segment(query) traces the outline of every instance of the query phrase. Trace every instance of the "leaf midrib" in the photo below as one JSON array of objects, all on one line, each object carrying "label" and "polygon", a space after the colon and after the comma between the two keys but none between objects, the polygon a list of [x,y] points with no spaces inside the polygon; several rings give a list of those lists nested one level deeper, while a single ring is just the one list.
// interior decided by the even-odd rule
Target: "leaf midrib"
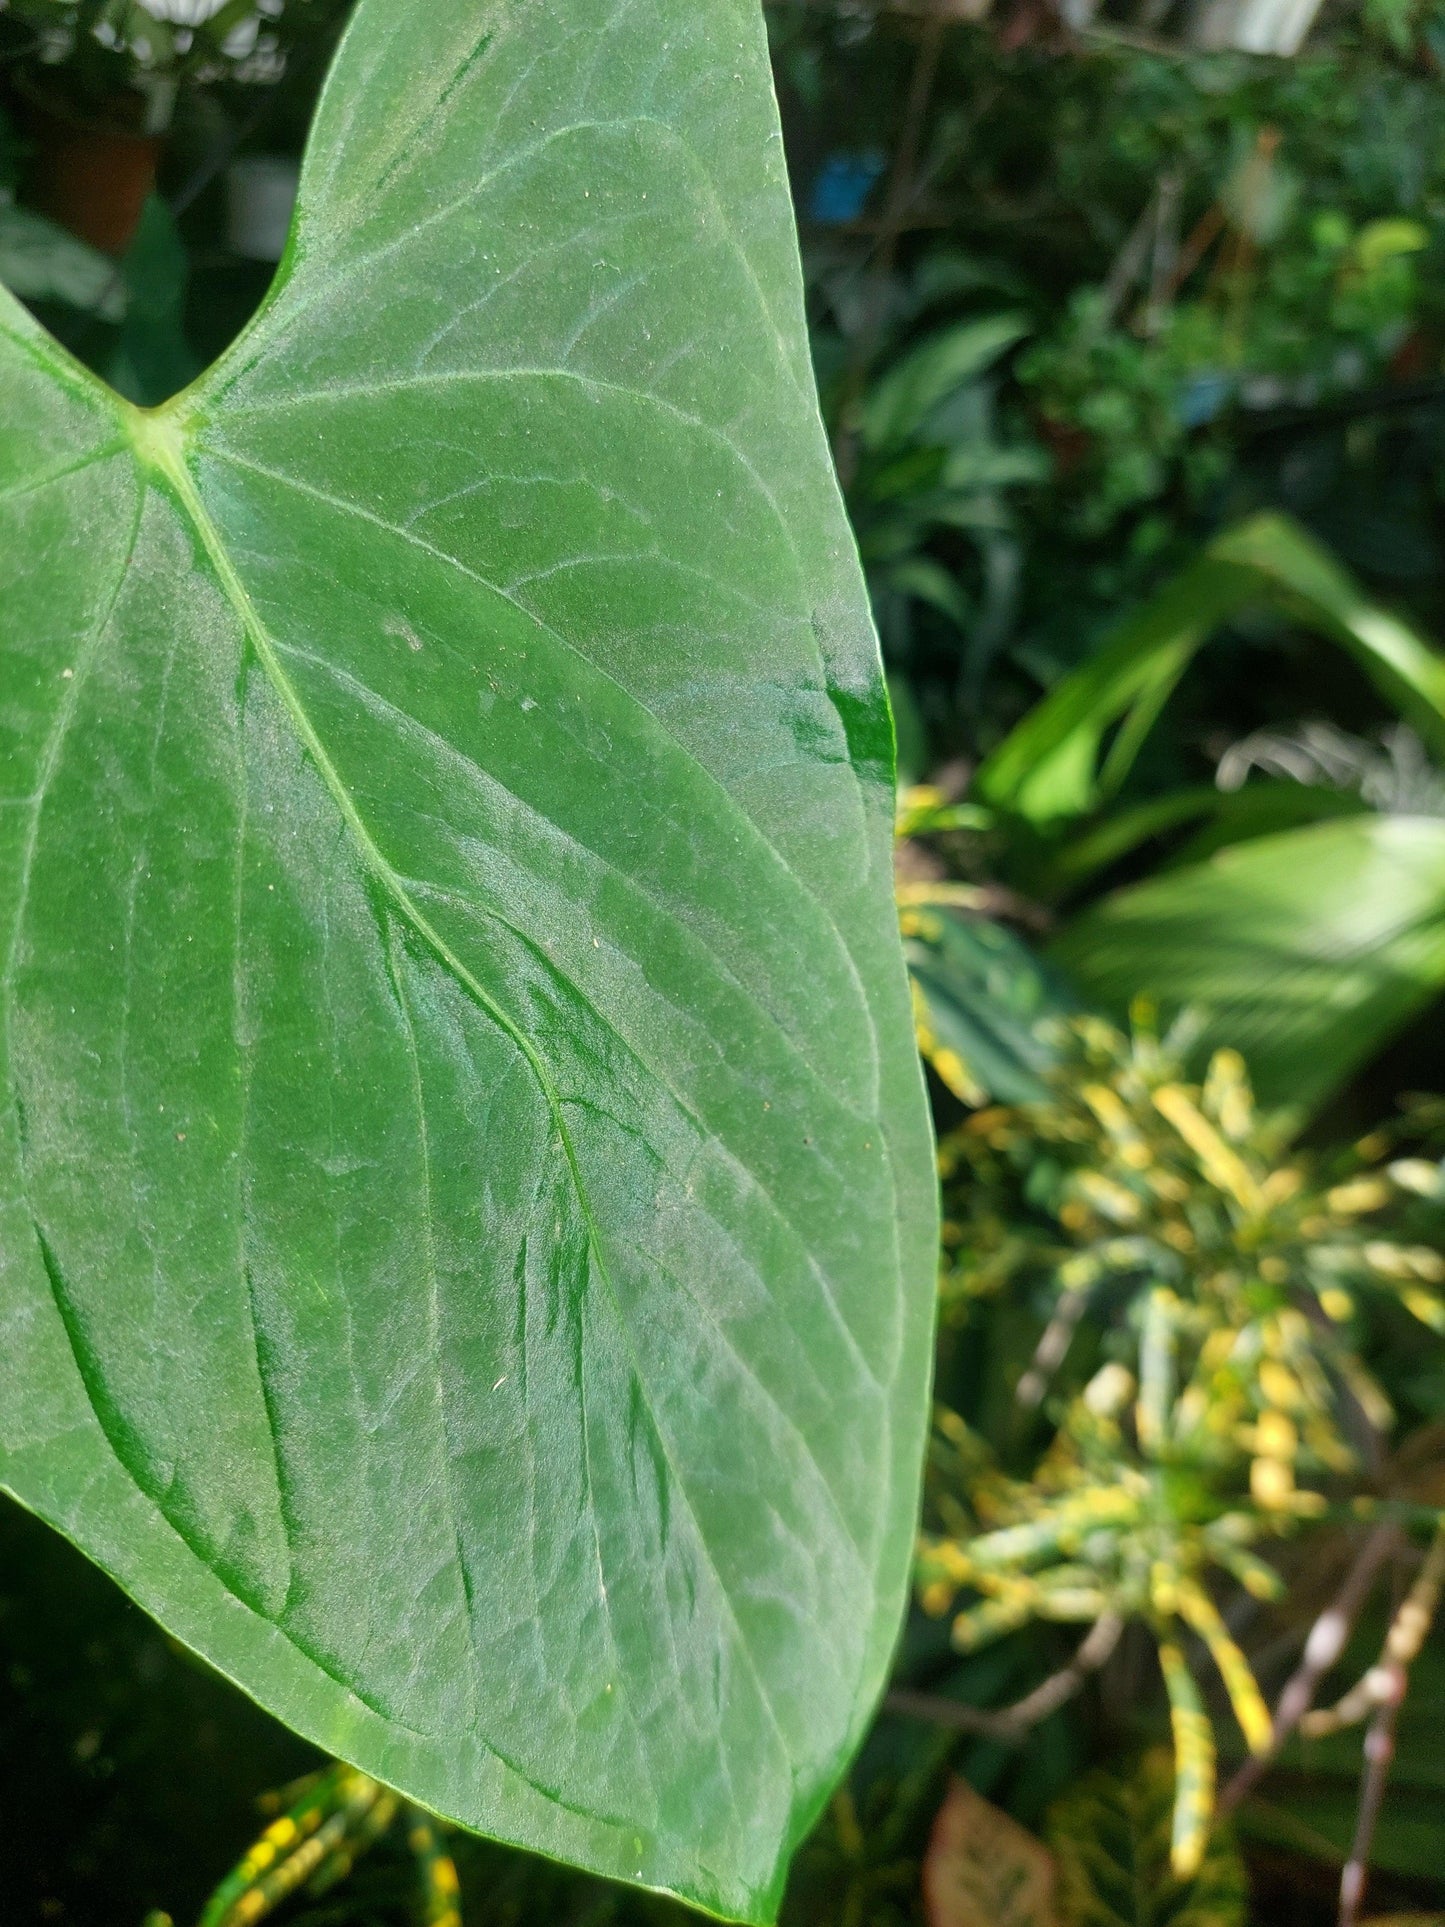
[{"label": "leaf midrib", "polygon": [[673,1455],[670,1441],[657,1413],[631,1339],[629,1323],[601,1247],[600,1234],[560,1096],[542,1057],[528,1036],[466,966],[417,903],[376,842],[317,731],[195,485],[185,459],[185,413],[174,405],[143,411],[117,398],[137,461],[164,481],[192,528],[247,639],[353,837],[360,856],[401,916],[462,988],[513,1043],[536,1078],[566,1160],[597,1274],[611,1303],[648,1420],[692,1524],[699,1549],[712,1574],[721,1603],[784,1759],[792,1756],[776,1710]]}]

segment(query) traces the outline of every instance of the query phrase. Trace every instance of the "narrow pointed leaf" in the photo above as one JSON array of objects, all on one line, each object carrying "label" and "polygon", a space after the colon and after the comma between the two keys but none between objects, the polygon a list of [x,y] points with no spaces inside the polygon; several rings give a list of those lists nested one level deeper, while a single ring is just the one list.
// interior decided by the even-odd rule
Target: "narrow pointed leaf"
[{"label": "narrow pointed leaf", "polygon": [[904,1595],[927,1388],[933,1233],[931,1159],[890,890],[891,733],[865,597],[815,415],[776,121],[754,0],[576,0],[564,9],[473,0],[362,0],[318,109],[289,256],[263,313],[217,367],[158,413],[138,414],[78,370],[8,301],[0,319],[0,1477],[180,1636],[304,1734],[441,1813],[500,1837],[751,1920],[772,1917],[787,1857],[855,1743],[882,1682]]},{"label": "narrow pointed leaf", "polygon": [[[1345,648],[1391,703],[1437,749],[1445,746],[1445,656],[1393,614],[1370,602],[1343,569],[1298,525],[1278,514],[1262,513],[1224,531],[1124,624],[1100,653],[1062,680],[983,761],[974,783],[978,798],[1043,826],[1087,812],[1120,789],[1156,719],[1197,650],[1218,626],[1251,605],[1274,607]],[[1117,723],[1117,735],[1104,755],[1105,737]]]}]

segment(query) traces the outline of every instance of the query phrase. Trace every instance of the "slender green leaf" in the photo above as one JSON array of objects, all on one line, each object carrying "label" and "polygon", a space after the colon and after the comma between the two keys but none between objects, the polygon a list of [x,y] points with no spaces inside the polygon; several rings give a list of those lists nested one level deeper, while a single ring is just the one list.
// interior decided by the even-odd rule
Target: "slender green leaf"
[{"label": "slender green leaf", "polygon": [[289,255],[260,317],[217,367],[159,412],[140,414],[71,365],[11,301],[0,312],[0,1017],[0,1481],[84,1548],[180,1637],[313,1740],[440,1812],[494,1835],[751,1920],[772,1917],[787,1859],[853,1748],[882,1683],[905,1596],[928,1379],[935,1226],[927,1126],[891,898],[892,741],[875,641],[811,392],[796,255],[756,0],[577,0],[563,9],[473,0],[362,0],[318,108]]},{"label": "slender green leaf", "polygon": [[42,215],[0,201],[0,282],[25,300],[58,302],[90,313],[107,322],[119,322],[126,312],[127,287],[114,261]]},{"label": "slender green leaf", "polygon": [[[1397,618],[1369,602],[1340,566],[1301,529],[1281,515],[1262,514],[1225,532],[1126,623],[1111,643],[1052,690],[981,765],[974,787],[980,799],[1044,824],[1087,812],[1120,787],[1153,723],[1196,650],[1219,624],[1252,603],[1275,606],[1346,647],[1391,702],[1433,745],[1445,747],[1445,657]],[[1121,727],[1105,757],[1104,739],[1117,723]]]},{"label": "slender green leaf", "polygon": [[1245,603],[1255,586],[1252,577],[1234,565],[1218,563],[1207,552],[1125,625],[1113,642],[1056,686],[987,758],[977,773],[974,788],[979,798],[1043,824],[1087,812],[1100,800],[1099,759],[1106,732],[1138,701],[1152,719],[1209,631]]},{"label": "slender green leaf", "polygon": [[1223,791],[1211,785],[1187,787],[1113,810],[1071,834],[1047,859],[1046,882],[1051,889],[1074,889],[1152,839],[1201,819],[1202,826],[1171,861],[1170,868],[1196,862],[1230,845],[1333,817],[1362,814],[1368,807],[1357,794],[1286,780],[1253,779],[1237,791]]},{"label": "slender green leaf", "polygon": [[932,411],[961,385],[976,378],[1029,331],[1025,317],[1006,313],[969,320],[930,336],[896,362],[872,387],[863,412],[861,431],[865,445],[880,452],[902,446],[923,427]]},{"label": "slender green leaf", "polygon": [[1286,517],[1264,513],[1223,534],[1212,547],[1220,559],[1257,572],[1262,591],[1280,608],[1343,645],[1396,709],[1437,749],[1445,749],[1445,656],[1395,615],[1372,603],[1329,553]]},{"label": "slender green leaf", "polygon": [[1086,996],[1122,1016],[1140,991],[1156,996],[1168,1012],[1193,1005],[1208,1018],[1197,1047],[1201,1059],[1217,1046],[1230,1044],[1245,1053],[1261,1101],[1307,1114],[1445,986],[1445,820],[1357,815],[1235,845],[1206,861],[1118,891],[1080,916],[1053,943],[1052,954]]}]

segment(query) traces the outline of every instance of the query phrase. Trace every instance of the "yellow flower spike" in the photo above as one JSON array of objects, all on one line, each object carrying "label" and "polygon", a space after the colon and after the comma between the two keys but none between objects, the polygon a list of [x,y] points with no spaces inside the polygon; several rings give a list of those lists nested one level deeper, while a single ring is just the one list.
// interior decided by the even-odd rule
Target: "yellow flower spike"
[{"label": "yellow flower spike", "polygon": [[1108,1607],[1109,1602],[1104,1593],[1096,1587],[1060,1584],[1042,1587],[1035,1611],[1040,1619],[1061,1623],[1078,1623],[1096,1620]]},{"label": "yellow flower spike", "polygon": [[951,1630],[953,1643],[960,1651],[970,1652],[996,1638],[1022,1627],[1033,1617],[1033,1600],[1020,1598],[1009,1600],[986,1600],[959,1615],[954,1619]]},{"label": "yellow flower spike", "polygon": [[923,1585],[918,1594],[920,1607],[928,1617],[941,1618],[950,1610],[957,1590],[945,1580],[936,1580]]},{"label": "yellow flower spike", "polygon": [[1207,1374],[1217,1372],[1228,1360],[1235,1343],[1236,1333],[1228,1328],[1218,1328],[1207,1335],[1201,1348],[1199,1362],[1200,1370]]},{"label": "yellow flower spike", "polygon": [[1224,1048],[1215,1052],[1208,1068],[1202,1094],[1202,1106],[1218,1123],[1225,1136],[1235,1143],[1244,1141],[1253,1129],[1255,1117],[1253,1094],[1243,1057],[1236,1050]]},{"label": "yellow flower spike", "polygon": [[950,1408],[941,1405],[935,1408],[934,1421],[937,1428],[949,1441],[957,1445],[961,1445],[971,1442],[972,1435],[966,1422]]},{"label": "yellow flower spike", "polygon": [[1445,1176],[1440,1165],[1421,1158],[1395,1160],[1388,1167],[1388,1175],[1395,1185],[1401,1189],[1426,1198],[1437,1200],[1445,1193]]},{"label": "yellow flower spike", "polygon": [[924,831],[937,813],[946,807],[947,800],[942,791],[931,784],[916,784],[903,789],[898,795],[895,814],[895,838],[901,840]]},{"label": "yellow flower spike", "polygon": [[1094,1171],[1083,1171],[1078,1173],[1075,1181],[1080,1192],[1097,1213],[1115,1224],[1131,1226],[1138,1223],[1143,1213],[1142,1201],[1128,1188],[1114,1180]]},{"label": "yellow flower spike", "polygon": [[1301,1409],[1305,1402],[1301,1385],[1292,1371],[1271,1357],[1261,1361],[1258,1371],[1259,1386],[1268,1405],[1282,1412],[1289,1412]]},{"label": "yellow flower spike", "polygon": [[1182,1085],[1170,1084],[1159,1087],[1152,1092],[1153,1104],[1193,1153],[1203,1175],[1218,1189],[1230,1196],[1251,1216],[1260,1216],[1263,1207],[1259,1185],[1239,1154],[1228,1144],[1198,1108]]},{"label": "yellow flower spike", "polygon": [[1352,1353],[1342,1348],[1335,1356],[1332,1362],[1372,1426],[1381,1433],[1388,1433],[1393,1427],[1395,1415],[1389,1400],[1373,1377]]},{"label": "yellow flower spike", "polygon": [[1118,1093],[1108,1085],[1094,1082],[1081,1086],[1079,1095],[1109,1135],[1122,1143],[1137,1142],[1140,1136],[1138,1127]]},{"label": "yellow flower spike", "polygon": [[1135,1380],[1126,1367],[1117,1362],[1109,1362],[1102,1366],[1085,1386],[1082,1396],[1087,1409],[1098,1418],[1115,1418],[1122,1412],[1135,1394]]},{"label": "yellow flower spike", "polygon": [[1180,1575],[1174,1565],[1157,1559],[1151,1566],[1149,1578],[1149,1596],[1152,1607],[1162,1618],[1170,1618],[1176,1613]]},{"label": "yellow flower spike", "polygon": [[1170,1639],[1160,1639],[1158,1651],[1170,1707],[1175,1756],[1175,1798],[1171,1839],[1171,1866],[1178,1879],[1190,1879],[1200,1868],[1213,1812],[1216,1764],[1214,1736],[1197,1688],[1179,1647]]},{"label": "yellow flower spike", "polygon": [[1435,1332],[1445,1334],[1445,1303],[1432,1294],[1416,1287],[1403,1287],[1399,1294],[1401,1302],[1417,1319]]},{"label": "yellow flower spike", "polygon": [[1289,1510],[1296,1495],[1293,1465],[1286,1461],[1264,1457],[1257,1457],[1252,1460],[1250,1468],[1250,1484],[1251,1496],[1261,1508],[1271,1511]]},{"label": "yellow flower spike", "polygon": [[461,1927],[460,1885],[454,1861],[447,1852],[430,1817],[417,1808],[411,1808],[407,1842],[416,1863],[421,1902],[420,1915],[424,1927]]},{"label": "yellow flower spike", "polygon": [[1378,1176],[1362,1176],[1333,1187],[1326,1195],[1327,1206],[1336,1216],[1351,1217],[1379,1211],[1392,1201],[1391,1186]]},{"label": "yellow flower spike", "polygon": [[1175,1361],[1175,1321],[1179,1302],[1173,1293],[1162,1286],[1152,1289],[1145,1307],[1139,1350],[1139,1389],[1135,1417],[1136,1432],[1141,1449],[1151,1457],[1161,1448],[1166,1434],[1167,1418],[1174,1391]]},{"label": "yellow flower spike", "polygon": [[1391,1282],[1410,1283],[1418,1280],[1434,1283],[1445,1279],[1445,1258],[1425,1247],[1407,1248],[1386,1240],[1370,1240],[1361,1247],[1361,1254],[1367,1266],[1379,1276]]},{"label": "yellow flower spike", "polygon": [[1254,1431],[1255,1451],[1259,1456],[1293,1462],[1298,1453],[1298,1430],[1294,1422],[1286,1413],[1271,1407],[1267,1407],[1259,1414]]},{"label": "yellow flower spike", "polygon": [[1178,1588],[1178,1609],[1181,1617],[1204,1642],[1226,1688],[1235,1717],[1251,1753],[1261,1755],[1268,1752],[1273,1738],[1273,1720],[1246,1657],[1229,1633],[1212,1599],[1196,1581],[1181,1577]]},{"label": "yellow flower spike", "polygon": [[339,1763],[320,1774],[284,1816],[273,1823],[211,1895],[201,1915],[200,1927],[252,1927],[321,1871],[336,1855],[344,1853],[355,1835],[364,1831],[367,1817],[378,1802],[393,1800],[383,1787],[357,1770]]},{"label": "yellow flower spike", "polygon": [[1177,1174],[1157,1164],[1151,1164],[1143,1173],[1144,1181],[1156,1195],[1168,1203],[1180,1204],[1186,1202],[1191,1194],[1188,1183]]},{"label": "yellow flower spike", "polygon": [[1266,1211],[1273,1212],[1299,1194],[1304,1185],[1304,1175],[1296,1166],[1283,1166],[1269,1173],[1262,1183],[1260,1189],[1261,1200]]},{"label": "yellow flower spike", "polygon": [[1216,1544],[1212,1549],[1219,1564],[1235,1578],[1252,1597],[1263,1602],[1274,1602],[1282,1597],[1285,1590],[1284,1583],[1277,1571],[1255,1555],[1238,1546],[1231,1547]]}]

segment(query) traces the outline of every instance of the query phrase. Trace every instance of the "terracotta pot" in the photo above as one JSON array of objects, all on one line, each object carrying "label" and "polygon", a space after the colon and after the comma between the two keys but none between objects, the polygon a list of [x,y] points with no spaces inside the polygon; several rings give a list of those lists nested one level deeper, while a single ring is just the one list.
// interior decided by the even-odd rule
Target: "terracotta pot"
[{"label": "terracotta pot", "polygon": [[29,204],[102,252],[117,258],[125,253],[135,235],[145,201],[153,190],[163,141],[126,127],[128,101],[116,101],[114,118],[84,120],[57,102],[28,97],[25,103],[25,126],[34,147],[26,198]]}]

